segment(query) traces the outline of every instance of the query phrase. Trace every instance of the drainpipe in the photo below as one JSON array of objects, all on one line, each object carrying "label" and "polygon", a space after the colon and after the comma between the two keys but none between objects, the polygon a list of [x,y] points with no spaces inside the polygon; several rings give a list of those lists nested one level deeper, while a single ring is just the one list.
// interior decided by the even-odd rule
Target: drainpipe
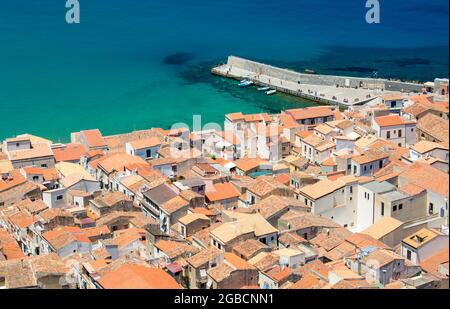
[{"label": "drainpipe", "polygon": [[383,287],[385,286],[384,282],[386,278],[385,279],[386,275],[387,270],[386,272],[386,270],[382,270],[382,276],[381,280],[382,279],[380,283],[381,283],[382,288]]}]

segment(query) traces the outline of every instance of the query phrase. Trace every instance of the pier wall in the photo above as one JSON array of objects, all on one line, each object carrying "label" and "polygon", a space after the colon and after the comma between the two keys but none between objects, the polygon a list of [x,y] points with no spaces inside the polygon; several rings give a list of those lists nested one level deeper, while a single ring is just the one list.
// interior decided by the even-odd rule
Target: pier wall
[{"label": "pier wall", "polygon": [[291,70],[279,68],[238,57],[233,56],[229,56],[227,65],[230,66],[246,70],[257,74],[264,75],[283,80],[303,84],[333,86],[339,85],[341,87],[355,87],[373,89],[382,89],[391,91],[414,92],[420,92],[424,85],[397,81],[392,81],[384,79],[350,77],[341,76],[325,75],[299,73]]}]

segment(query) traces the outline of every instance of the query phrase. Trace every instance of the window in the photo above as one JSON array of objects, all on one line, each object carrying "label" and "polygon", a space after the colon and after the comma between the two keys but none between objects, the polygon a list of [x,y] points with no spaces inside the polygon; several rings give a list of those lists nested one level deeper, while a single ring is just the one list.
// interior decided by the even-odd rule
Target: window
[{"label": "window", "polygon": [[411,132],[414,132],[414,128],[411,128]]},{"label": "window", "polygon": [[353,192],[353,188],[354,187],[350,186],[350,191],[351,195]]},{"label": "window", "polygon": [[305,198],[305,204],[308,205],[308,199]]},{"label": "window", "polygon": [[151,149],[147,149],[146,152],[146,156],[147,158],[151,157]]},{"label": "window", "polygon": [[63,195],[58,195],[56,198],[56,200],[62,200],[63,199]]},{"label": "window", "polygon": [[385,208],[384,210],[385,205],[382,201],[381,206],[381,216],[384,216]]},{"label": "window", "polygon": [[367,166],[364,166],[364,171],[367,171]]},{"label": "window", "polygon": [[403,204],[399,204],[398,207],[399,210],[402,210],[403,208]]},{"label": "window", "polygon": [[397,211],[397,206],[395,205],[394,204],[393,209],[394,212]]},{"label": "window", "polygon": [[398,137],[402,137],[402,130],[399,130],[398,133]]},{"label": "window", "polygon": [[347,166],[347,170],[351,170],[351,165],[350,164]]},{"label": "window", "polygon": [[383,161],[379,161],[379,168],[381,169],[383,166]]},{"label": "window", "polygon": [[429,205],[429,213],[430,215],[434,213],[434,205],[435,204],[431,203]]},{"label": "window", "polygon": [[407,249],[407,257],[405,257],[409,260],[411,260],[412,256],[412,252],[411,251]]},{"label": "window", "polygon": [[389,140],[390,136],[390,131],[387,131],[387,137]]}]

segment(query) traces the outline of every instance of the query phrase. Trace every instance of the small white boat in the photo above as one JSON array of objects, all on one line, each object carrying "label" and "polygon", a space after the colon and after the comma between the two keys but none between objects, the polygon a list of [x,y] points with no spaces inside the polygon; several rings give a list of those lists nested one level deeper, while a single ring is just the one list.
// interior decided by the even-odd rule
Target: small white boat
[{"label": "small white boat", "polygon": [[270,90],[266,92],[266,95],[272,95],[278,92],[275,90]]},{"label": "small white boat", "polygon": [[253,82],[249,80],[243,80],[237,85],[240,87],[249,87],[249,86],[253,85]]},{"label": "small white boat", "polygon": [[261,87],[256,89],[259,91],[266,91],[270,90],[270,87]]}]

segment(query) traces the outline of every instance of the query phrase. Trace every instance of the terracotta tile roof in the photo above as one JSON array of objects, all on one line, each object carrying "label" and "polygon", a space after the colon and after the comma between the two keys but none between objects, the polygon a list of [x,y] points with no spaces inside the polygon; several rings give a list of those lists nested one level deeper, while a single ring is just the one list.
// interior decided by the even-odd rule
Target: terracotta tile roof
[{"label": "terracotta tile roof", "polygon": [[13,237],[5,230],[0,228],[0,257],[3,255],[6,259],[7,260],[20,259],[25,257],[24,253],[23,253],[21,248]]},{"label": "terracotta tile roof", "polygon": [[80,158],[86,154],[86,150],[84,149],[83,145],[79,144],[71,143],[73,144],[68,144],[63,147],[58,148],[54,148],[53,151],[55,158],[56,162],[67,161],[76,161],[80,160]]},{"label": "terracotta tile roof", "polygon": [[2,192],[24,183],[27,181],[21,174],[19,170],[13,170],[10,174],[10,176],[6,179],[4,179],[0,178],[0,192]]},{"label": "terracotta tile roof", "polygon": [[326,282],[311,274],[308,274],[304,276],[298,281],[291,286],[290,289],[319,289],[326,285]]},{"label": "terracotta tile roof", "polygon": [[125,153],[117,153],[110,156],[104,158],[98,162],[98,166],[104,169],[108,174],[114,172],[120,172],[124,171],[125,166],[129,164],[139,164],[143,166],[148,166],[148,163],[140,157],[132,156]]},{"label": "terracotta tile roof", "polygon": [[226,114],[225,117],[232,121],[239,121],[244,120],[244,116],[241,112],[238,112],[234,113]]},{"label": "terracotta tile roof", "polygon": [[379,249],[371,252],[362,259],[362,262],[374,269],[378,269],[386,265],[395,261],[396,260],[403,260],[403,258],[393,252],[394,251],[383,249]]},{"label": "terracotta tile roof", "polygon": [[207,221],[211,220],[205,215],[200,213],[190,212],[188,212],[186,215],[178,219],[178,223],[179,222],[184,225],[188,225],[198,220],[203,220]]},{"label": "terracotta tile roof", "polygon": [[274,180],[275,180],[280,183],[284,185],[289,185],[291,179],[289,174],[287,173],[281,173],[283,174],[279,174],[275,176],[274,175]]},{"label": "terracotta tile roof", "polygon": [[245,172],[247,172],[260,166],[261,163],[264,162],[264,161],[258,158],[242,158],[233,162],[236,166],[239,169]]},{"label": "terracotta tile roof", "polygon": [[228,252],[225,252],[224,254],[224,258],[226,262],[234,268],[238,270],[244,270],[251,269],[255,269],[255,267],[243,259],[237,256],[236,254]]},{"label": "terracotta tile roof", "polygon": [[210,261],[212,261],[222,255],[223,255],[223,252],[219,250],[214,247],[209,247],[209,248],[201,250],[201,251],[194,255],[186,259],[187,262],[195,268],[197,268],[209,262]]},{"label": "terracotta tile roof", "polygon": [[403,109],[403,113],[405,114],[409,114],[415,117],[417,117],[421,114],[429,110],[430,108],[430,107],[419,103],[415,103]]},{"label": "terracotta tile roof", "polygon": [[105,289],[180,289],[181,287],[173,278],[161,269],[157,268],[152,268],[139,265],[125,264],[116,269],[103,275],[97,282]]},{"label": "terracotta tile roof", "polygon": [[296,136],[301,137],[299,138],[304,139],[313,134],[313,132],[312,131],[308,131],[304,130],[306,131],[300,131],[296,133]]},{"label": "terracotta tile roof", "polygon": [[140,228],[129,228],[127,229],[118,231],[113,239],[107,241],[108,244],[116,245],[119,249],[127,246],[134,242],[139,241],[144,237],[145,237],[146,232],[144,229]]},{"label": "terracotta tile roof", "polygon": [[135,140],[129,143],[133,149],[141,149],[153,147],[157,146],[162,144],[162,143],[159,138],[155,137],[150,137],[150,138]]},{"label": "terracotta tile roof", "polygon": [[360,233],[354,233],[346,238],[346,241],[360,249],[363,249],[369,246],[377,247],[379,248],[388,249],[389,247],[380,241],[372,237],[372,236]]},{"label": "terracotta tile roof", "polygon": [[231,183],[228,182],[224,183],[218,183],[213,185],[214,191],[212,191],[206,192],[206,198],[211,202],[215,202],[223,200],[230,199],[238,198],[240,195],[239,191],[231,184]]},{"label": "terracotta tile roof", "polygon": [[285,280],[290,276],[291,276],[293,272],[291,268],[277,265],[268,270],[264,271],[264,274],[268,276],[273,280],[278,283],[279,283]]},{"label": "terracotta tile roof", "polygon": [[43,233],[42,236],[55,250],[58,250],[72,243],[77,241],[77,240],[74,234],[61,228],[57,228],[53,230]]},{"label": "terracotta tile roof", "polygon": [[92,129],[94,130],[89,130],[81,131],[80,133],[84,136],[89,147],[90,148],[94,148],[103,147],[107,146],[106,142],[102,135],[98,129]]},{"label": "terracotta tile roof", "polygon": [[276,265],[279,265],[280,259],[279,255],[277,255],[271,252],[262,252],[257,255],[249,260],[248,262],[254,266],[260,271],[264,271]]},{"label": "terracotta tile roof", "polygon": [[439,268],[440,266],[449,262],[449,250],[450,249],[446,248],[436,252],[431,256],[420,262],[420,265],[423,270],[439,278],[443,278],[444,279],[448,278],[448,277],[440,272],[439,273]]},{"label": "terracotta tile roof", "polygon": [[424,228],[405,238],[402,242],[416,249],[421,247],[433,239],[443,234],[433,229]]},{"label": "terracotta tile roof", "polygon": [[400,191],[407,194],[411,196],[415,196],[425,191],[425,189],[412,183],[409,183],[399,188]]},{"label": "terracotta tile roof", "polygon": [[358,156],[354,156],[351,160],[361,165],[380,160],[385,159],[386,159],[390,156],[384,152],[377,149],[369,149],[362,154]]},{"label": "terracotta tile roof", "polygon": [[418,120],[417,128],[436,139],[440,142],[449,142],[449,124],[448,120],[443,119],[438,116],[432,114],[428,114]]},{"label": "terracotta tile roof", "polygon": [[111,232],[108,227],[109,226],[103,225],[94,227],[90,228],[87,228],[83,229],[83,233],[89,238],[97,237],[107,235],[109,235]]},{"label": "terracotta tile roof", "polygon": [[334,116],[334,112],[328,107],[324,107],[320,106],[319,107],[294,109],[287,110],[284,112],[290,115],[296,120],[301,120],[315,118]]},{"label": "terracotta tile roof", "polygon": [[13,215],[9,217],[8,216],[8,221],[13,225],[17,227],[22,229],[26,228],[34,223],[36,220],[33,216],[21,211]]},{"label": "terracotta tile roof", "polygon": [[266,113],[261,113],[259,114],[252,114],[244,115],[244,118],[245,122],[259,122],[261,121],[270,122],[271,120],[270,116]]},{"label": "terracotta tile roof", "polygon": [[314,128],[314,131],[316,131],[322,134],[327,135],[333,132],[333,128],[326,124],[320,124]]},{"label": "terracotta tile roof", "polygon": [[54,254],[46,254],[33,257],[28,257],[22,260],[18,259],[9,261],[0,262],[0,276],[5,278],[5,286],[10,289],[19,288],[30,288],[37,287],[38,283],[37,279],[44,276],[53,275],[57,275],[61,276],[67,273],[68,270],[64,263]]},{"label": "terracotta tile roof", "polygon": [[164,253],[166,255],[171,259],[175,258],[182,255],[188,250],[190,246],[187,243],[183,242],[167,240],[159,240],[155,242],[154,246]]},{"label": "terracotta tile roof", "polygon": [[247,260],[251,258],[257,252],[261,250],[267,251],[269,248],[268,246],[257,240],[253,239],[249,239],[239,243],[234,246],[233,247],[233,252],[237,253],[238,255],[242,256]]},{"label": "terracotta tile roof", "polygon": [[211,230],[210,233],[212,236],[218,239],[225,244],[233,240],[242,235],[252,233],[257,237],[279,232],[259,214],[247,214],[228,211],[221,212],[232,220],[232,221],[224,223],[216,228]]},{"label": "terracotta tile roof", "polygon": [[25,210],[32,215],[35,215],[49,208],[45,203],[41,200],[32,201],[28,199],[27,199],[14,204],[14,206],[21,210]]},{"label": "terracotta tile roof", "polygon": [[289,190],[289,188],[275,180],[273,177],[267,177],[261,176],[256,179],[256,182],[248,187],[248,191],[252,192],[258,196],[263,197],[272,192],[279,189],[282,190]]},{"label": "terracotta tile roof", "polygon": [[177,196],[159,206],[161,207],[161,209],[168,214],[171,214],[183,208],[187,208],[189,206],[189,202],[179,196]]},{"label": "terracotta tile roof", "polygon": [[219,283],[226,279],[230,277],[232,273],[236,271],[235,268],[226,263],[222,263],[217,266],[213,268],[210,268],[207,272],[208,276],[212,278],[214,281]]},{"label": "terracotta tile roof", "polygon": [[298,245],[304,243],[305,243],[309,242],[295,232],[286,232],[279,235],[279,243],[283,244],[285,246],[294,247]]},{"label": "terracotta tile roof", "polygon": [[448,198],[449,194],[449,175],[435,168],[423,163],[415,162],[406,170],[401,173],[399,177],[415,185],[443,196]]},{"label": "terracotta tile roof", "polygon": [[50,144],[43,143],[41,144],[37,144],[33,145],[31,149],[20,150],[12,151],[8,152],[8,157],[10,161],[30,160],[31,159],[47,157],[53,157],[53,152],[49,145]]},{"label": "terracotta tile roof", "polygon": [[43,222],[48,222],[53,219],[57,217],[73,217],[73,215],[69,212],[67,210],[55,208],[49,208],[39,213],[38,217],[45,221]]},{"label": "terracotta tile roof", "polygon": [[252,209],[259,213],[267,220],[273,216],[280,213],[284,210],[288,209],[290,207],[301,208],[305,210],[305,211],[311,209],[303,203],[299,201],[294,198],[290,198],[273,195],[270,195],[259,202],[251,206],[250,209]]},{"label": "terracotta tile roof", "polygon": [[345,183],[339,180],[340,179],[336,180],[333,181],[328,179],[325,179],[311,185],[308,185],[300,189],[300,193],[306,196],[315,200],[332,193],[336,191],[345,187]]},{"label": "terracotta tile roof", "polygon": [[389,115],[385,116],[377,117],[373,120],[381,127],[383,127],[398,126],[408,124],[413,124],[416,122],[407,121],[399,116],[397,115]]},{"label": "terracotta tile roof", "polygon": [[384,217],[360,233],[366,234],[378,240],[399,228],[403,226],[403,222],[391,217]]},{"label": "terracotta tile roof", "polygon": [[279,117],[280,122],[283,127],[289,129],[297,128],[299,126],[298,124],[293,118],[286,114],[281,114]]}]

